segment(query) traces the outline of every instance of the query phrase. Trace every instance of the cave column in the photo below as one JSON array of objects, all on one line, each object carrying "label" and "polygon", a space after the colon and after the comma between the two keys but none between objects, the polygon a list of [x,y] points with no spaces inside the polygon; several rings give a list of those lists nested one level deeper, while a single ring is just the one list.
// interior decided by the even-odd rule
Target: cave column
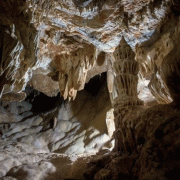
[{"label": "cave column", "polygon": [[119,45],[115,50],[114,52],[114,56],[115,60],[113,65],[114,75],[114,86],[112,98],[112,104],[114,109],[114,113],[115,133],[114,131],[115,145],[114,150],[117,151],[123,151],[121,150],[127,151],[132,148],[132,144],[131,142],[127,142],[126,137],[130,130],[131,129],[126,129],[124,119],[124,117],[142,103],[138,98],[137,88],[138,80],[138,76],[137,76],[139,69],[138,63],[135,59],[135,55],[131,48],[127,43],[124,38],[123,36],[122,38]]}]

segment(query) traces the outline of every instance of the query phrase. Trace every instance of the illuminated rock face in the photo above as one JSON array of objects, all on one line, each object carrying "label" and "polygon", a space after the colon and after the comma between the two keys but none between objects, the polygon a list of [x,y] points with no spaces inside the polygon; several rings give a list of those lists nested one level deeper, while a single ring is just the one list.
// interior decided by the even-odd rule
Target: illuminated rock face
[{"label": "illuminated rock face", "polygon": [[[110,138],[108,135],[106,124],[106,113],[111,107],[108,91],[106,85],[106,76],[102,74],[101,80],[97,81],[101,85],[96,92],[92,88],[87,86],[84,91],[79,92],[75,101],[66,101],[58,95],[55,97],[49,97],[41,93],[33,92],[36,90],[27,90],[29,95],[26,101],[18,102],[5,102],[1,101],[0,112],[0,131],[2,140],[26,143],[38,148],[44,149],[48,152],[58,151],[60,153],[71,154],[96,153]],[[107,147],[111,147],[108,144]]]},{"label": "illuminated rock face", "polygon": [[[158,1],[143,1],[139,0],[135,3],[132,1],[105,0],[107,1],[81,1],[69,0],[51,1],[47,0],[43,1],[27,0],[28,1],[18,0],[17,2],[8,0],[2,0],[0,3],[0,32],[1,65],[1,83],[0,90],[1,98],[5,100],[23,100],[26,96],[23,91],[33,75],[37,75],[33,79],[35,82],[38,74],[47,76],[47,88],[44,90],[36,85],[37,89],[50,96],[55,96],[58,90],[64,98],[74,99],[78,90],[82,90],[86,81],[88,71],[93,71],[93,67],[96,63],[100,67],[96,74],[105,71],[101,67],[102,63],[105,62],[105,52],[114,52],[115,47],[119,44],[121,37],[124,36],[129,45],[133,48],[137,47],[135,55],[140,64],[140,70],[143,75],[152,77],[149,87],[158,100],[158,102],[167,103],[172,101],[167,89],[158,74],[153,76],[153,66],[151,60],[155,60],[158,67],[163,60],[162,56],[166,56],[172,49],[176,43],[178,35],[171,38],[170,34],[178,34],[177,16],[178,12],[179,2],[174,0]],[[51,93],[52,89],[51,84],[53,84],[55,91]],[[151,41],[144,46],[143,41]],[[159,50],[156,48],[162,44],[162,46]],[[171,28],[168,24],[173,24]],[[53,79],[52,83],[49,79]]]}]

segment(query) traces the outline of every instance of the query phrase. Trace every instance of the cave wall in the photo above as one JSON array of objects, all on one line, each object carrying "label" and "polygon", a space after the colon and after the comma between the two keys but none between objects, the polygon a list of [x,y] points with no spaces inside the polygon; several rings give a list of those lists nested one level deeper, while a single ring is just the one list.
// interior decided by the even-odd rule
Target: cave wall
[{"label": "cave wall", "polygon": [[[1,140],[19,142],[29,144],[37,148],[41,148],[49,152],[53,152],[55,151],[59,153],[71,154],[94,153],[99,151],[109,139],[106,121],[106,113],[111,107],[109,96],[106,83],[106,74],[94,78],[86,85],[85,90],[79,92],[75,101],[65,101],[59,94],[55,97],[49,97],[35,90],[31,89],[31,93],[29,92],[29,97],[27,97],[25,101],[17,102],[13,102],[1,101],[1,120],[0,124],[1,128]],[[95,88],[92,85],[93,83],[100,86]],[[107,144],[107,149],[112,146]]]}]

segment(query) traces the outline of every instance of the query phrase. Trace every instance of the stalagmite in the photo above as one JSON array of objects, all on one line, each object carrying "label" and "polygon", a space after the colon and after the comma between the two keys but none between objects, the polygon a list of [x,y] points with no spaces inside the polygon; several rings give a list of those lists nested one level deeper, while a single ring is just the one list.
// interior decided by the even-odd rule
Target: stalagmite
[{"label": "stalagmite", "polygon": [[138,99],[137,88],[138,79],[137,75],[139,70],[138,64],[139,63],[134,60],[135,55],[131,48],[126,42],[123,36],[120,42],[120,44],[116,49],[114,52],[114,56],[115,60],[113,67],[115,75],[114,80],[114,88],[117,93],[116,96],[112,97],[112,102],[114,109],[115,125],[115,129],[116,129],[114,133],[115,141],[115,145],[114,150],[118,151],[120,150],[129,151],[133,150],[134,144],[133,139],[130,143],[125,140],[128,139],[127,135],[131,132],[130,127],[125,126],[126,122],[123,121],[124,117],[130,112],[136,108],[137,108],[137,106],[142,104],[142,102]]}]

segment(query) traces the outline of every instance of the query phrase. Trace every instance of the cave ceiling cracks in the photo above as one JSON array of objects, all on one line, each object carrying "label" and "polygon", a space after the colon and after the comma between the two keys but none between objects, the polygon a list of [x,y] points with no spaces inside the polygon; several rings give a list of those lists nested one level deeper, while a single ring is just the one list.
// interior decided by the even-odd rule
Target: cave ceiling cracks
[{"label": "cave ceiling cracks", "polygon": [[[140,65],[140,77],[150,81],[149,88],[160,103],[167,103],[173,101],[165,84],[164,75],[162,71],[162,64],[166,56],[175,48],[179,41],[179,1],[175,0],[138,0],[134,1],[128,0],[61,0],[0,0],[0,7],[0,79],[0,94],[2,99],[7,100],[22,100],[26,96],[23,91],[27,84],[31,85],[43,92],[49,96],[56,96],[59,90],[64,98],[74,99],[78,90],[83,89],[85,84],[90,77],[105,71],[112,72],[108,75],[109,81],[113,79],[113,74],[111,68],[113,61],[113,52],[118,45],[122,36],[124,36],[127,42],[135,52],[136,59]],[[38,87],[38,83],[42,80],[45,85],[47,82],[47,88]],[[112,83],[109,83],[109,89],[112,90]],[[52,92],[53,86],[55,90]],[[38,80],[34,76],[38,78]]]}]

